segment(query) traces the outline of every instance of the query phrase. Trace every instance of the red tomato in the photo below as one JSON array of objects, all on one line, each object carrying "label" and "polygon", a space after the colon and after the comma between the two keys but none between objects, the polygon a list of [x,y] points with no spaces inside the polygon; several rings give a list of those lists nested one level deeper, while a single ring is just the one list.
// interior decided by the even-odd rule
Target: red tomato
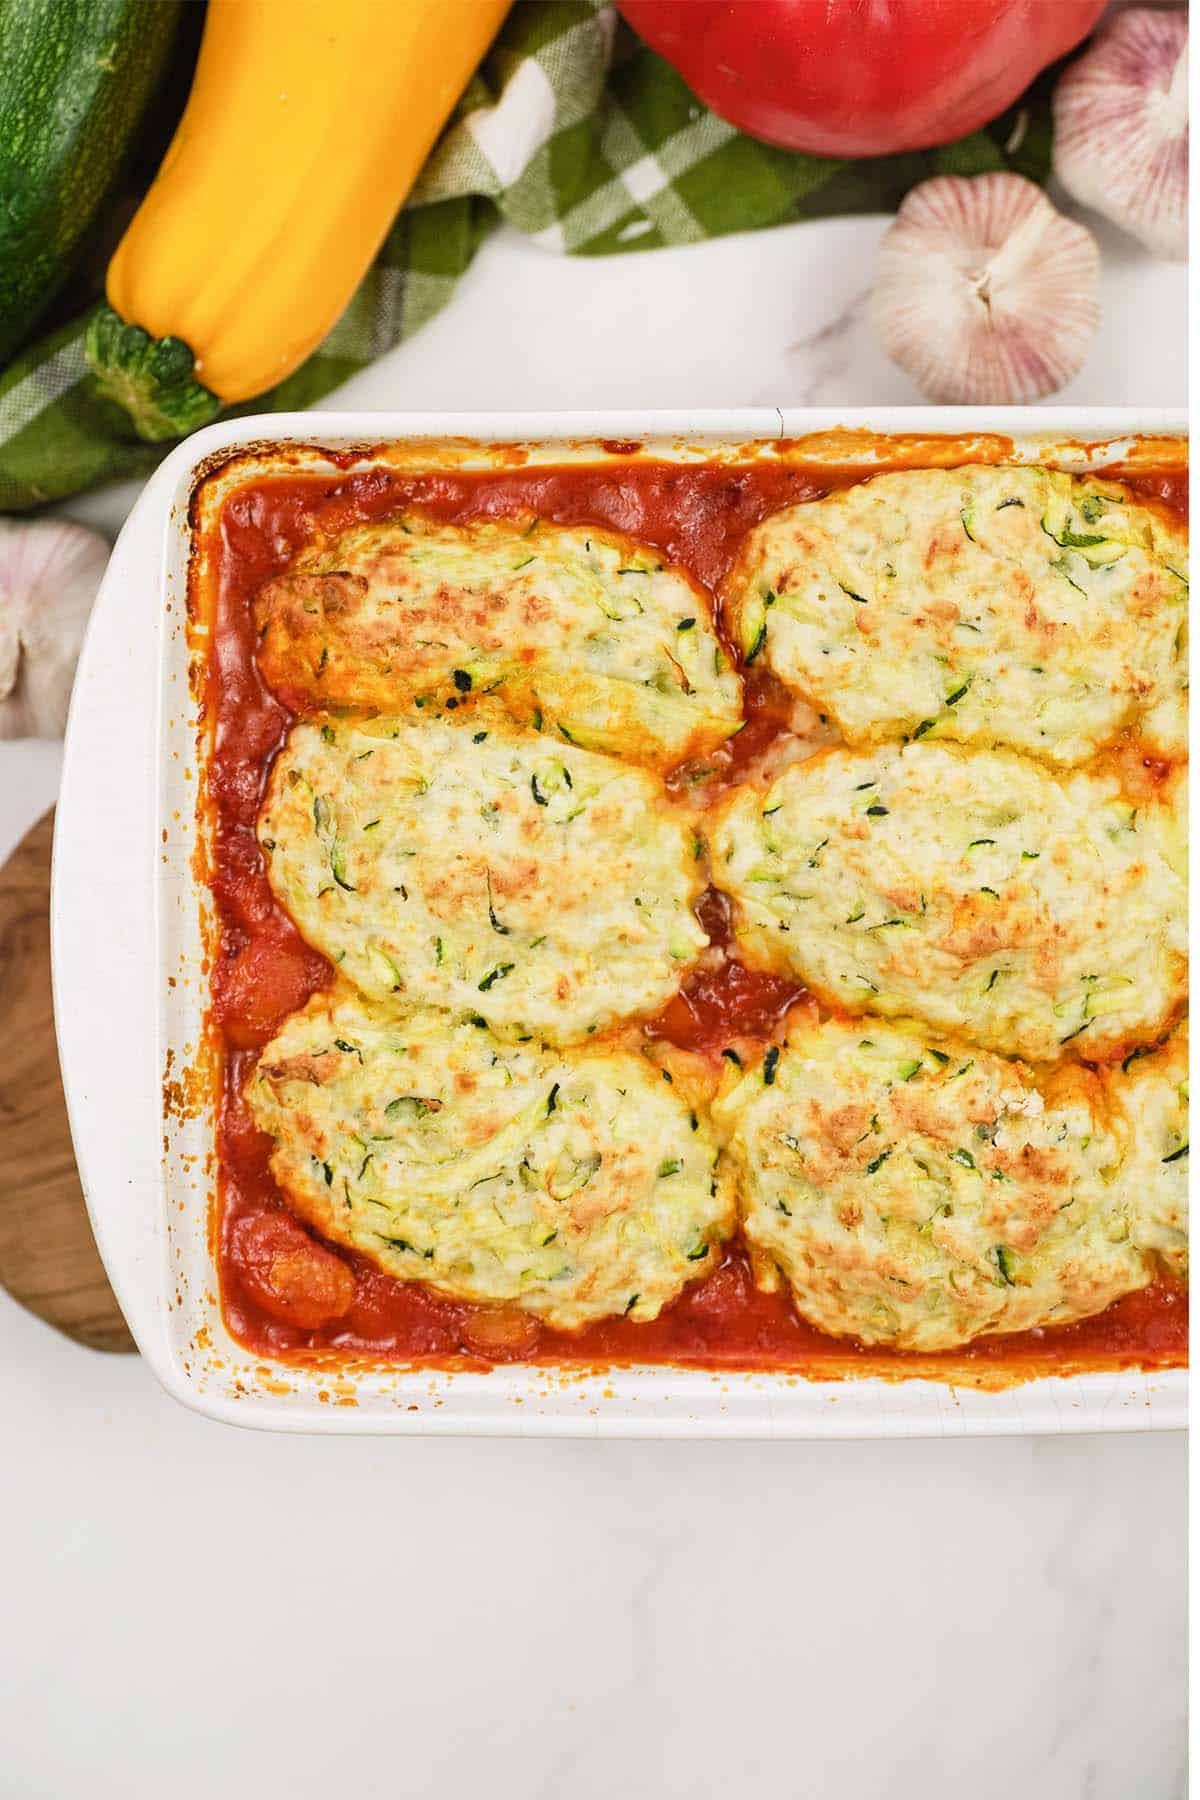
[{"label": "red tomato", "polygon": [[620,11],[650,45],[672,63],[706,105],[741,130],[782,147],[835,157],[867,157],[943,144],[978,129],[1013,104],[1038,72],[1082,41],[1104,10],[1105,0],[617,0]]},{"label": "red tomato", "polygon": [[231,961],[219,963],[213,976],[214,1009],[230,1043],[241,1049],[263,1045],[288,1015],[299,1008],[328,978],[328,964],[295,936],[293,944],[270,937],[254,937]]},{"label": "red tomato", "polygon": [[344,1315],[353,1303],[355,1292],[354,1276],[348,1266],[332,1252],[313,1240],[294,1219],[281,1212],[263,1212],[240,1218],[233,1227],[233,1249],[241,1279],[254,1299],[272,1316],[303,1329],[317,1329]]}]

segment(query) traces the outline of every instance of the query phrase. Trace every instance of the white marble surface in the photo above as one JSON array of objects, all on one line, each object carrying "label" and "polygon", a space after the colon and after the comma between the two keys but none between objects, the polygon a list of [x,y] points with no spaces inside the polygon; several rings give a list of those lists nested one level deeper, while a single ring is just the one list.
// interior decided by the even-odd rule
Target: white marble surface
[{"label": "white marble surface", "polygon": [[[1178,1437],[850,1445],[670,1445],[331,1441],[261,1437],[205,1423],[167,1401],[135,1359],[108,1359],[70,1347],[0,1296],[0,1605],[0,1792],[20,1800],[55,1800],[84,1786],[98,1800],[253,1792],[315,1800],[331,1793],[660,1800],[773,1792],[848,1800],[1184,1800],[1184,1441]],[[503,237],[489,244],[451,307],[427,332],[343,389],[339,405],[438,407],[902,402],[917,397],[872,346],[860,305],[881,223],[858,219],[606,263],[557,260]],[[1063,399],[1169,405],[1185,399],[1186,281],[1106,233],[1105,327],[1087,368]],[[54,795],[57,749],[0,746],[0,858]],[[115,530],[135,489],[96,495],[65,510]]]}]

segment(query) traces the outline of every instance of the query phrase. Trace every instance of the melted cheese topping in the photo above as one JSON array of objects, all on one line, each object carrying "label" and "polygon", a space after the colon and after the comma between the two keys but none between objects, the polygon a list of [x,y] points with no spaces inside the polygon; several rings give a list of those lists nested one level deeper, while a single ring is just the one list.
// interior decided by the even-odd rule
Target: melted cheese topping
[{"label": "melted cheese topping", "polygon": [[710,1126],[682,1071],[671,1081],[644,1056],[618,1045],[568,1051],[502,1042],[486,1029],[431,1011],[397,1017],[348,993],[315,996],[263,1051],[245,1092],[256,1121],[276,1142],[270,1166],[291,1207],[330,1240],[363,1252],[388,1273],[462,1300],[514,1304],[558,1327],[571,1328],[608,1316],[651,1319],[689,1282],[714,1268],[720,1243],[732,1228],[732,1198],[717,1175],[718,1149]]},{"label": "melted cheese topping", "polygon": [[611,532],[525,521],[482,522],[452,527],[412,513],[405,518],[357,527],[330,543],[306,551],[260,592],[254,607],[261,634],[259,662],[267,682],[298,710],[353,709],[386,713],[500,705],[522,723],[543,724],[572,743],[664,767],[723,742],[740,724],[740,684],[713,630],[711,604],[703,589],[659,554]]},{"label": "melted cheese topping", "polygon": [[1186,991],[1186,891],[1170,861],[1177,830],[1167,805],[1131,806],[1114,778],[1080,772],[1057,776],[1022,756],[922,744],[871,751],[831,750],[789,768],[765,791],[740,791],[721,816],[711,839],[715,881],[735,899],[735,936],[741,954],[753,965],[793,973],[840,1006],[894,1016],[911,1013],[989,1047],[1038,1059],[1058,1058],[1068,1047],[1091,1056],[1162,1034],[1180,1008]]},{"label": "melted cheese topping", "polygon": [[480,1014],[494,1026],[570,1042],[664,1005],[708,941],[691,908],[703,885],[696,833],[652,774],[501,724],[488,727],[419,719],[297,725],[275,765],[257,829],[273,890],[304,936],[368,996]]},{"label": "melted cheese topping", "polygon": [[785,1044],[734,1082],[715,1109],[737,1172],[744,1230],[754,1252],[759,1283],[769,1288],[786,1276],[799,1312],[822,1331],[901,1349],[932,1351],[952,1348],[982,1334],[1018,1331],[1089,1316],[1152,1279],[1153,1264],[1131,1234],[1128,1183],[1120,1179],[1128,1141],[1101,1078],[1075,1064],[1042,1074],[934,1034],[912,1021],[813,1024],[796,1018]]},{"label": "melted cheese topping", "polygon": [[1114,1097],[1126,1121],[1131,1148],[1126,1178],[1133,1239],[1143,1249],[1157,1253],[1174,1275],[1185,1280],[1188,1272],[1188,1185],[1189,1163],[1188,1084],[1188,1034],[1184,1023],[1163,1048],[1144,1057],[1141,1053],[1126,1058],[1123,1070],[1112,1077]]},{"label": "melted cheese topping", "polygon": [[1186,743],[1186,660],[1187,546],[1185,533],[1116,485],[1035,468],[968,467],[887,474],[773,515],[751,532],[726,588],[725,603],[746,658],[761,662],[835,721],[851,744],[919,737],[1013,747],[1059,764],[1079,764],[1132,726],[1167,756],[1181,753]]}]

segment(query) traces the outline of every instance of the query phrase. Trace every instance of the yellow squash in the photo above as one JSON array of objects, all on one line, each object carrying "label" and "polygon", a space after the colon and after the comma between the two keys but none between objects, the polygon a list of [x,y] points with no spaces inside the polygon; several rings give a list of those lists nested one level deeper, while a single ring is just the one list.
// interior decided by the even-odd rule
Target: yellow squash
[{"label": "yellow squash", "polygon": [[168,436],[199,422],[184,407],[139,419],[136,402],[146,385],[183,385],[185,346],[194,358],[193,380],[226,405],[260,394],[293,371],[326,335],[359,285],[442,127],[499,27],[509,0],[210,0],[201,49],[188,103],[162,166],[109,265],[107,291],[111,313],[91,335],[89,350],[106,392],[126,403],[144,435]]}]

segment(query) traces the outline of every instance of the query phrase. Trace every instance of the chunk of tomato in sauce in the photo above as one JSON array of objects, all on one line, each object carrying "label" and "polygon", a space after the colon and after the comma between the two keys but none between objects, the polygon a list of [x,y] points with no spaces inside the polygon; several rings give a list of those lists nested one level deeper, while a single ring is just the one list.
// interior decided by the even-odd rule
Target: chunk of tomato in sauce
[{"label": "chunk of tomato in sauce", "polygon": [[288,1016],[302,1006],[312,993],[328,983],[328,963],[300,942],[262,936],[252,938],[234,957],[219,962],[213,977],[214,1011],[229,1043],[239,1049],[264,1045]]},{"label": "chunk of tomato in sauce", "polygon": [[355,1281],[351,1270],[335,1253],[314,1241],[294,1219],[281,1211],[256,1212],[239,1218],[233,1226],[231,1247],[241,1281],[253,1300],[274,1318],[305,1330],[318,1329],[347,1314],[355,1299]]},{"label": "chunk of tomato in sauce", "polygon": [[[806,996],[806,990],[796,981],[749,969],[732,959],[716,966],[703,968],[688,978],[662,1012],[645,1026],[648,1037],[665,1039],[687,1050],[715,1054],[737,1037],[773,1037],[789,1008]],[[714,948],[728,950],[732,939],[730,903],[725,895],[711,887],[700,897],[695,911]]]},{"label": "chunk of tomato in sauce", "polygon": [[515,1360],[534,1353],[538,1346],[541,1334],[538,1321],[513,1308],[478,1306],[467,1312],[462,1327],[463,1347],[491,1361]]}]

